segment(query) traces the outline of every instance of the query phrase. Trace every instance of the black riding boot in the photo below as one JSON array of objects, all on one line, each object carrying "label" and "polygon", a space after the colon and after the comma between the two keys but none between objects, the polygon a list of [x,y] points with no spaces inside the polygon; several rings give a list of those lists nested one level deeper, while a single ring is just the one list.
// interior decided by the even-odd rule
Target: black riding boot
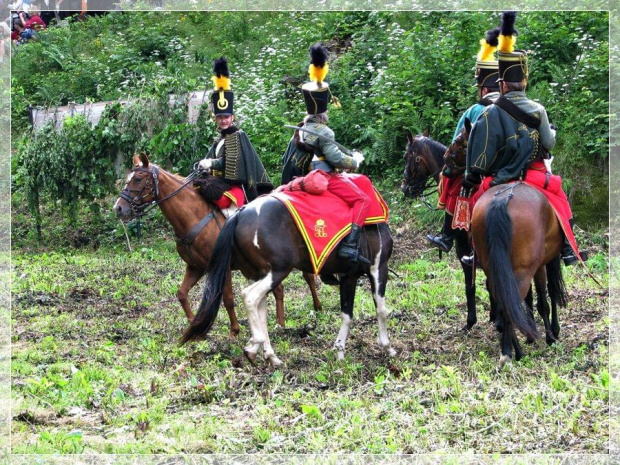
[{"label": "black riding boot", "polygon": [[[565,234],[564,240],[564,244],[560,254],[565,266],[570,266],[575,264],[578,260]],[[569,220],[571,231],[573,230],[574,222],[572,218]]]},{"label": "black riding boot", "polygon": [[452,227],[451,227],[453,216],[446,212],[444,216],[444,224],[442,230],[440,234],[436,236],[430,234],[426,236],[427,240],[435,247],[446,253],[450,251],[453,245],[454,239],[452,235]]},{"label": "black riding boot", "polygon": [[353,262],[358,262],[364,264],[370,264],[370,261],[359,253],[359,245],[361,237],[361,227],[355,224],[352,224],[351,232],[342,241],[338,250],[338,256],[341,258],[346,258]]}]

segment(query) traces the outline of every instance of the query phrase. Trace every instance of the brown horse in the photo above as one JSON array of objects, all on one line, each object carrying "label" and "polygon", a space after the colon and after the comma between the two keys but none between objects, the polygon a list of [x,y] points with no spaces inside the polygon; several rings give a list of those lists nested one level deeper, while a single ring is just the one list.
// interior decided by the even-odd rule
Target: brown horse
[{"label": "brown horse", "polygon": [[[553,208],[543,193],[520,181],[490,188],[478,199],[472,212],[471,232],[477,260],[486,275],[492,310],[497,309],[497,327],[502,333],[500,367],[511,359],[513,345],[515,350],[515,357],[518,361],[523,354],[514,329],[522,331],[530,342],[540,337],[533,318],[531,284],[533,278],[537,296],[537,309],[544,322],[547,343],[551,344],[559,338],[560,327],[557,312],[557,305],[565,307],[568,302],[560,265],[560,253],[564,240],[563,233]],[[462,142],[467,143],[471,129],[470,121],[465,121]],[[547,299],[547,290],[551,301],[551,322],[549,318],[550,309]]]},{"label": "brown horse", "polygon": [[[464,153],[461,147],[461,140],[457,139],[449,148],[429,137],[428,130],[422,134],[414,137],[410,133],[404,157],[405,163],[404,179],[400,189],[408,199],[421,197],[428,207],[432,208],[425,198],[433,187],[432,181],[439,185],[439,175],[445,163],[451,165],[453,172],[458,171],[459,167],[464,167],[465,161]],[[477,317],[475,297],[475,286],[472,267],[461,263],[464,276],[465,288],[467,303],[467,321],[465,329],[470,330],[477,322]],[[464,256],[469,256],[472,251],[467,232],[461,229],[456,229],[451,231],[455,239],[455,249],[459,261]]]},{"label": "brown horse", "polygon": [[[191,185],[191,179],[187,180],[170,173],[151,163],[145,153],[134,157],[134,165],[120,196],[113,207],[117,215],[123,222],[143,215],[149,206],[157,204],[175,231],[178,253],[187,265],[183,280],[178,290],[177,297],[190,323],[194,317],[187,297],[189,292],[205,273],[211,259],[215,242],[226,220],[223,215],[216,206],[204,200]],[[239,332],[239,326],[235,313],[231,277],[229,272],[224,288],[223,299],[231,322],[230,337],[236,337]],[[277,322],[284,327],[283,286],[279,285],[272,290],[276,300]],[[304,276],[311,290],[315,310],[321,310],[321,305],[316,292],[314,277],[310,274]]]},{"label": "brown horse", "polygon": [[[247,358],[254,364],[259,348],[263,347],[265,357],[274,367],[281,364],[270,343],[267,326],[266,294],[281,283],[294,268],[307,273],[312,273],[311,261],[303,239],[285,205],[272,196],[267,195],[258,198],[245,206],[229,219],[218,237],[209,268],[202,301],[195,318],[183,334],[181,343],[204,338],[216,318],[228,269],[239,269],[245,277],[254,282],[242,290],[243,297],[252,334],[249,344],[244,351]],[[353,263],[332,253],[321,270],[327,274],[340,274],[340,294],[342,323],[335,345],[340,359],[344,358],[345,345],[353,313],[353,305],[358,278],[365,275],[369,278],[377,313],[379,329],[379,345],[386,354],[392,356],[396,354],[390,343],[387,332],[385,301],[385,292],[388,276],[388,263],[393,247],[393,240],[387,224],[382,223],[364,227],[360,248],[371,261],[370,265]]]},{"label": "brown horse", "polygon": [[[566,306],[567,298],[560,266],[560,253],[563,243],[563,234],[554,211],[546,197],[535,188],[521,182],[511,184],[495,186],[484,193],[477,202],[472,213],[471,231],[477,258],[488,279],[489,291],[497,306],[499,322],[503,327],[500,366],[510,360],[514,346],[516,360],[521,359],[522,353],[514,329],[519,329],[531,340],[539,337],[529,306],[524,302],[533,279],[538,298],[537,309],[544,322],[547,343],[551,344],[558,338],[560,329],[557,313],[557,305]],[[546,295],[547,288],[551,299],[552,321],[549,321],[549,307]]]}]

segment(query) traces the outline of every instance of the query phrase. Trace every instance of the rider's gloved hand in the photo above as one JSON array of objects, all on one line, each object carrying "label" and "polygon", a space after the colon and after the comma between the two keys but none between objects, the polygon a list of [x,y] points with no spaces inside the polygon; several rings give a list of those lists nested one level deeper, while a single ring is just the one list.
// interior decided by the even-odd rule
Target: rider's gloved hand
[{"label": "rider's gloved hand", "polygon": [[549,126],[551,130],[551,132],[554,138],[556,137],[556,133],[557,129],[555,125],[552,122]]},{"label": "rider's gloved hand", "polygon": [[199,162],[198,167],[201,171],[202,170],[206,171],[211,169],[213,163],[213,159],[209,158],[205,158]]},{"label": "rider's gloved hand", "polygon": [[353,151],[351,154],[351,156],[355,159],[357,166],[358,168],[364,160],[365,158],[361,152],[357,151]]},{"label": "rider's gloved hand", "polygon": [[479,174],[472,173],[468,173],[462,180],[462,187],[466,189],[468,191],[470,191],[475,187],[480,184],[481,180],[481,178]]}]

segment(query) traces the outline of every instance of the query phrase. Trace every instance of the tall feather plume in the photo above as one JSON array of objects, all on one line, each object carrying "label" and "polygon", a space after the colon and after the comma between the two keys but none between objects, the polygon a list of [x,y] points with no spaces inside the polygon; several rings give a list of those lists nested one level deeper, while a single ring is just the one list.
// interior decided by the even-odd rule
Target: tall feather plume
[{"label": "tall feather plume", "polygon": [[500,28],[495,28],[487,31],[485,39],[481,39],[480,42],[481,47],[476,60],[483,61],[493,61],[493,54],[498,46],[498,37],[500,32]]},{"label": "tall feather plume", "polygon": [[317,84],[322,83],[328,72],[329,66],[327,62],[329,57],[328,53],[321,44],[313,45],[310,50],[311,62],[309,66],[309,76],[311,80],[317,82]]},{"label": "tall feather plume", "polygon": [[218,59],[214,60],[213,65],[213,72],[214,74],[212,78],[214,85],[215,90],[219,91],[224,90],[230,90],[231,88],[230,75],[228,67],[226,58],[222,56]]},{"label": "tall feather plume", "polygon": [[500,32],[498,39],[498,47],[499,51],[507,53],[513,52],[516,41],[517,31],[513,28],[516,20],[516,12],[512,11],[510,12],[503,12],[501,17]]}]

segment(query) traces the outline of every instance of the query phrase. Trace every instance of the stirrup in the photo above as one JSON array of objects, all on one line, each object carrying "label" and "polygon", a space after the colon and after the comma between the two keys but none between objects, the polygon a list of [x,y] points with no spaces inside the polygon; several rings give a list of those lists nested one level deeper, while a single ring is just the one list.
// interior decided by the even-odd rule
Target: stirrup
[{"label": "stirrup", "polygon": [[461,263],[462,263],[470,267],[474,265],[475,258],[475,254],[473,253],[470,255],[465,255],[460,259]]}]

